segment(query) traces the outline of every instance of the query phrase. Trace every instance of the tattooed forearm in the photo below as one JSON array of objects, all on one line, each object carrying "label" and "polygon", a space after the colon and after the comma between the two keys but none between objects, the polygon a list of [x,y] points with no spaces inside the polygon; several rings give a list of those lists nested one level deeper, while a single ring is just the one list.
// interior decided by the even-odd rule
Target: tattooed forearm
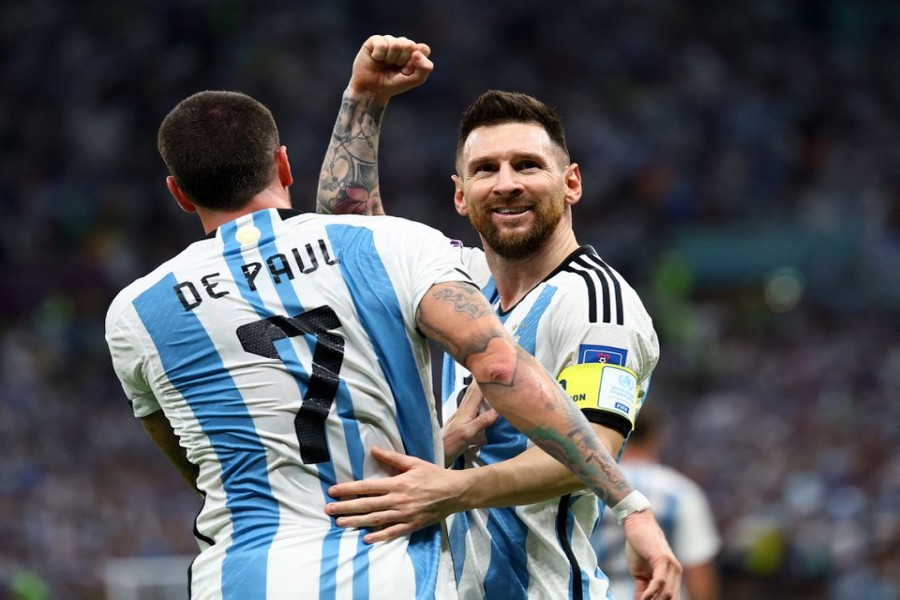
[{"label": "tattooed forearm", "polygon": [[320,173],[317,200],[317,212],[325,214],[383,214],[380,194],[377,161],[380,130],[384,112],[384,106],[377,106],[369,99],[362,100],[352,99],[345,93]]},{"label": "tattooed forearm", "polygon": [[542,424],[522,430],[533,442],[580,477],[584,483],[590,487],[607,506],[614,506],[633,489],[618,466],[613,456],[592,430],[577,408],[562,395],[555,401],[547,402],[547,408],[558,415],[560,408],[566,421],[567,434],[562,434],[558,427]]},{"label": "tattooed forearm", "polygon": [[614,506],[632,490],[616,464],[615,459],[578,408],[542,365],[516,343],[493,313],[487,301],[478,290],[463,282],[447,282],[434,285],[420,302],[416,315],[416,324],[424,335],[442,344],[455,359],[468,368],[493,407],[515,427],[575,474],[608,505]]}]

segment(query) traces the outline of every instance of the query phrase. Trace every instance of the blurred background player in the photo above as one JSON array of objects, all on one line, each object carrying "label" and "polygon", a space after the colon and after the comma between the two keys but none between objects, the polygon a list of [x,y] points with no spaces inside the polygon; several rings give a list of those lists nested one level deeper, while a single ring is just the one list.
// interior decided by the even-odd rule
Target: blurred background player
[{"label": "blurred background player", "polygon": [[[683,600],[720,600],[720,585],[716,559],[720,546],[720,539],[706,495],[702,488],[686,476],[670,467],[660,463],[667,440],[667,418],[664,410],[651,402],[642,408],[620,460],[620,467],[635,487],[643,492],[652,502],[655,514],[683,568]],[[629,600],[633,598],[634,588],[626,562],[624,538],[611,515],[605,514],[598,530],[592,535],[600,566],[610,579],[610,588],[616,600]]]}]

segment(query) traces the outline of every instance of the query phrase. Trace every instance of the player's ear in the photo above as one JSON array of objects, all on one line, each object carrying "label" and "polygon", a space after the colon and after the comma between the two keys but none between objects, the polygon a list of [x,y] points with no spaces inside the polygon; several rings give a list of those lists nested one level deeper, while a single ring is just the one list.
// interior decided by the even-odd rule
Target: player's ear
[{"label": "player's ear", "polygon": [[468,216],[468,212],[464,195],[462,182],[458,175],[453,174],[451,177],[455,187],[454,194],[454,203],[457,213],[462,216]]},{"label": "player's ear", "polygon": [[283,187],[288,188],[293,182],[293,178],[290,165],[287,154],[287,150],[285,146],[281,146],[276,152],[276,163],[278,170],[279,181]]},{"label": "player's ear", "polygon": [[579,167],[577,163],[570,163],[566,169],[565,174],[566,193],[565,196],[566,203],[571,206],[575,204],[581,199],[582,193],[582,180]]},{"label": "player's ear", "polygon": [[188,213],[196,213],[196,207],[178,185],[173,176],[169,175],[166,179],[167,188],[182,210]]}]

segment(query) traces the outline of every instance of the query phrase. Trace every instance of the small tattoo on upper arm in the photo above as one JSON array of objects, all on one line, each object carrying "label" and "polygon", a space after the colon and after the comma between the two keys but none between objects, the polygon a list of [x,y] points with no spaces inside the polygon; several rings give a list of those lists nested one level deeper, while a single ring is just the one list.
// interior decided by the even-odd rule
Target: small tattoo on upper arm
[{"label": "small tattoo on upper arm", "polygon": [[492,313],[481,292],[474,289],[470,285],[464,284],[448,287],[438,290],[434,295],[435,299],[443,301],[452,304],[456,312],[466,314],[475,319],[480,318]]}]

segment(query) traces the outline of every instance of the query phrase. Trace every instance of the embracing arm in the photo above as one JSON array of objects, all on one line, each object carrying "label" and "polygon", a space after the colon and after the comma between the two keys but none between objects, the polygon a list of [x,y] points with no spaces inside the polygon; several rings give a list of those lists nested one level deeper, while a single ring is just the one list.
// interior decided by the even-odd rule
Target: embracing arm
[{"label": "embracing arm", "polygon": [[185,450],[180,444],[178,439],[163,411],[159,410],[141,418],[141,422],[145,430],[157,445],[165,454],[194,491],[202,495],[197,486],[197,479],[199,475],[199,470],[197,466],[188,461]]},{"label": "embracing arm", "polygon": [[438,342],[459,362],[468,368],[493,407],[515,427],[530,438],[534,443],[572,472],[610,506],[616,505],[633,490],[620,471],[613,455],[595,434],[587,420],[562,389],[536,359],[519,347],[501,324],[480,292],[471,285],[455,282],[436,285],[425,296],[419,306],[417,317],[418,328],[430,338]]},{"label": "embracing arm", "polygon": [[[571,471],[538,447],[532,447],[513,458],[477,468],[462,470],[461,474],[469,479],[468,493],[460,499],[458,511],[479,508],[490,508],[529,504],[545,501],[584,489],[584,482]],[[616,456],[623,441],[621,434],[601,425],[590,424],[611,456]]]},{"label": "embracing arm", "polygon": [[473,286],[457,282],[434,285],[420,303],[417,313],[417,325],[424,334],[441,344],[460,363],[467,367],[494,409],[538,446],[572,472],[611,509],[624,526],[626,538],[632,551],[630,566],[636,587],[636,598],[659,600],[678,597],[681,577],[681,568],[644,498],[633,489],[620,470],[611,452],[592,429],[590,423],[566,393],[535,358],[521,348],[504,328],[481,293]]},{"label": "embracing arm", "polygon": [[340,109],[320,173],[317,198],[317,212],[321,214],[350,214],[383,215],[378,176],[378,147],[382,120],[389,98],[424,83],[433,68],[433,63],[427,58],[430,48],[402,37],[384,36],[372,36],[363,44],[354,62],[350,81],[344,93]]}]

